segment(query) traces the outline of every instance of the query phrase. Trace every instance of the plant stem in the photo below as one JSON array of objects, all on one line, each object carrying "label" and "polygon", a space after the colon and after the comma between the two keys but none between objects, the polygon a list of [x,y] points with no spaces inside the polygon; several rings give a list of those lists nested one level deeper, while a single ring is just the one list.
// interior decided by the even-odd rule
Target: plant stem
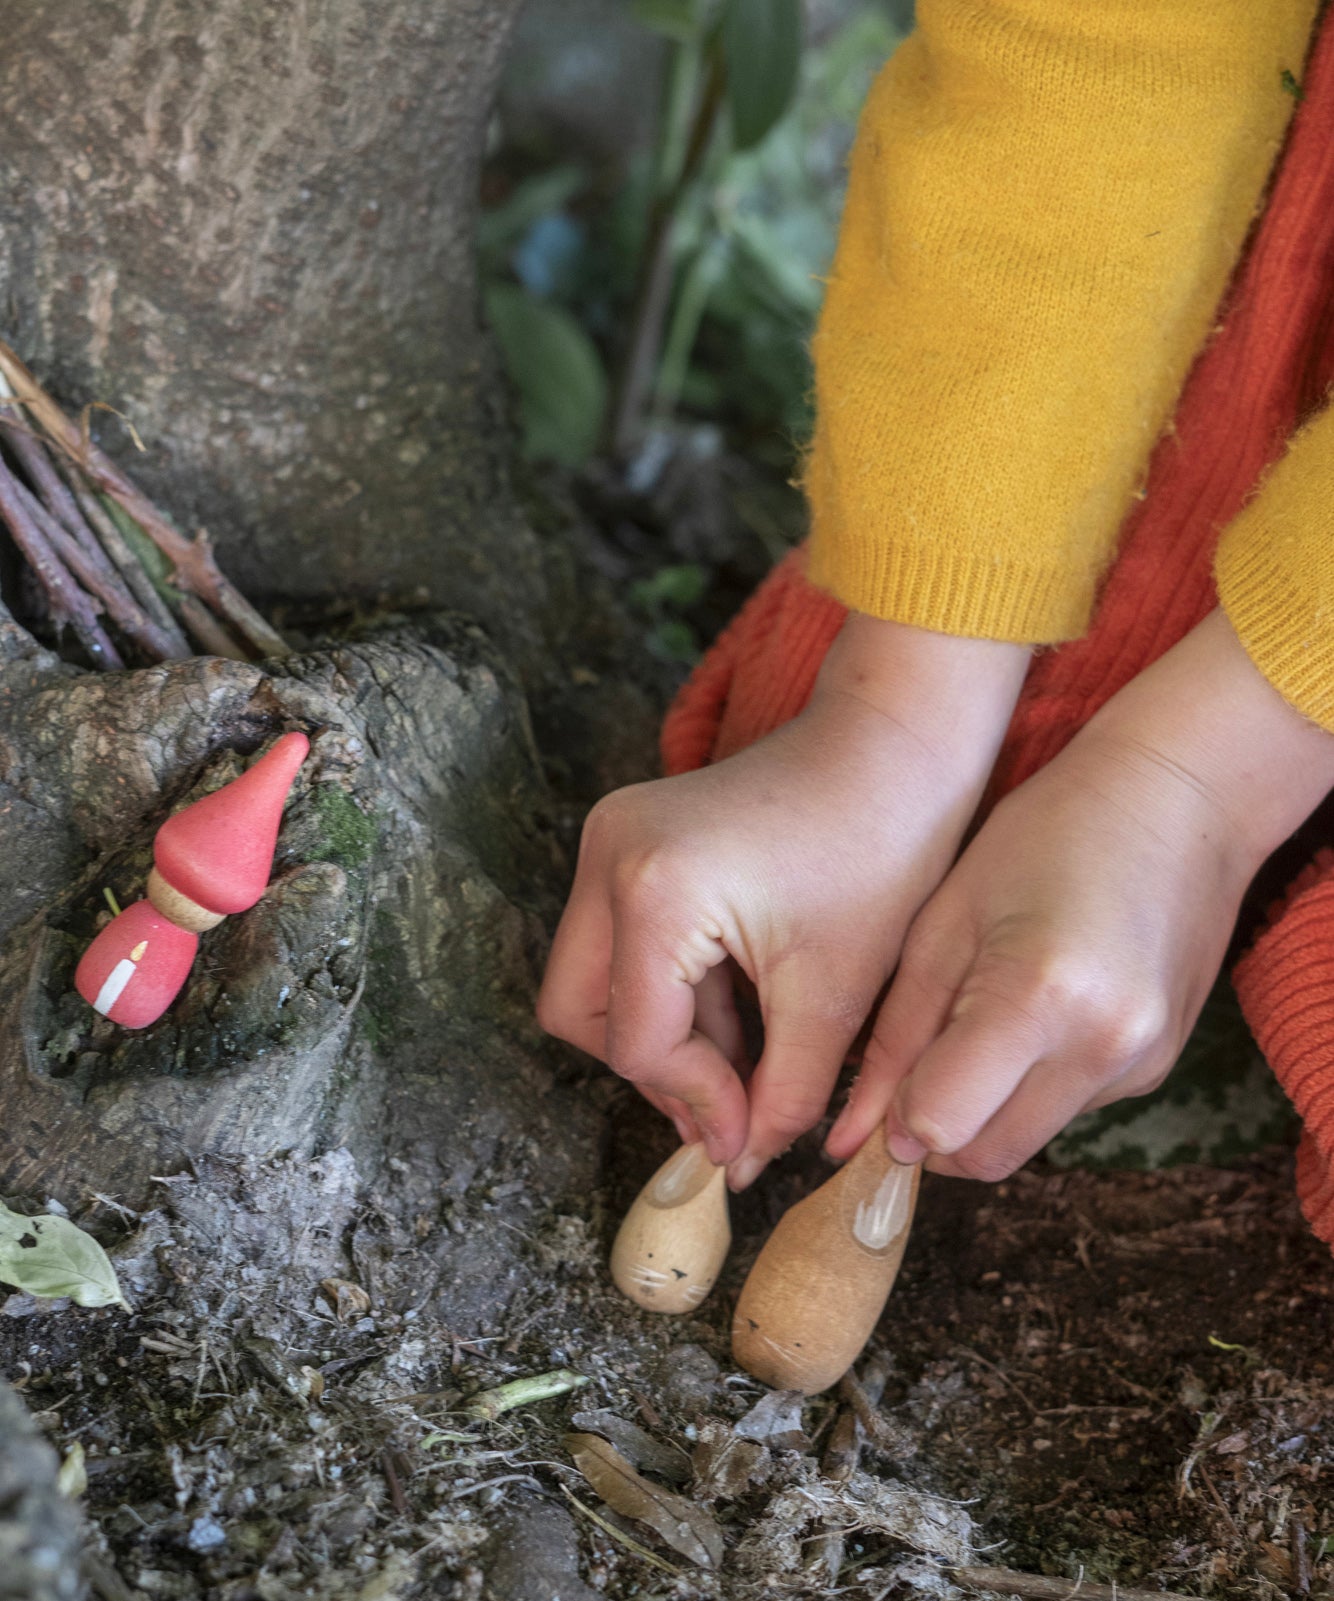
[{"label": "plant stem", "polygon": [[153,619],[166,637],[173,641],[174,655],[184,659],[192,654],[190,645],[155,583],[152,575],[139,560],[104,505],[76,478],[72,477],[71,488],[78,507],[116,567],[144,609]]},{"label": "plant stem", "polygon": [[639,435],[661,344],[673,279],[673,249],[677,214],[688,191],[698,175],[713,138],[724,91],[724,70],[720,49],[709,50],[706,75],[680,169],[674,180],[658,190],[650,209],[631,325],[631,338],[617,384],[610,425],[610,443],[614,454],[628,456]]},{"label": "plant stem", "polygon": [[118,503],[110,499],[100,499],[80,484],[79,490],[104,521],[110,524],[128,559],[145,578],[162,606],[170,606],[200,650],[205,654],[241,661],[250,659],[197,597],[174,588],[166,579],[167,563],[161,551]]}]

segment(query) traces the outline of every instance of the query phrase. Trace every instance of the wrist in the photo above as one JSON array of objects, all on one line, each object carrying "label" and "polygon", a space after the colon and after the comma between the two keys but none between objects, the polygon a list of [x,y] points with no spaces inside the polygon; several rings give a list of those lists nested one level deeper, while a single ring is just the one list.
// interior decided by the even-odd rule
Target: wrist
[{"label": "wrist", "polygon": [[943,634],[852,612],[829,651],[816,681],[812,705],[835,696],[853,698],[915,735],[942,756],[956,758],[961,753],[974,753],[989,774],[1020,692],[1031,656],[1029,646]]},{"label": "wrist", "polygon": [[1304,822],[1334,786],[1334,736],[1310,721],[1286,701],[1252,662],[1223,612],[1219,609],[1115,696],[1092,721],[1074,744],[1116,753],[1121,760],[1153,767],[1160,781],[1167,775],[1201,802],[1245,871],[1251,872]]}]

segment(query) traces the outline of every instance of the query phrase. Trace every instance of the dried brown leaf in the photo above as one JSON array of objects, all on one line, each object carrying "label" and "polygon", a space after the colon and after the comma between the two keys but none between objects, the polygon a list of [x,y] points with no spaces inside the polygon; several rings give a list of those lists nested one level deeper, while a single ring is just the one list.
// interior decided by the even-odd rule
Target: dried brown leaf
[{"label": "dried brown leaf", "polygon": [[645,1523],[686,1559],[703,1568],[716,1569],[721,1563],[724,1551],[722,1534],[716,1523],[703,1509],[643,1477],[614,1446],[594,1434],[568,1434],[565,1443],[575,1465],[593,1490],[610,1508],[624,1516]]},{"label": "dried brown leaf", "polygon": [[696,1493],[705,1499],[733,1499],[743,1494],[755,1483],[764,1482],[772,1468],[772,1457],[767,1448],[755,1441],[742,1438],[726,1423],[711,1418],[700,1425],[699,1440],[692,1457],[696,1481]]},{"label": "dried brown leaf", "polygon": [[638,1425],[609,1410],[598,1409],[581,1411],[574,1414],[571,1421],[575,1429],[597,1434],[607,1439],[638,1469],[653,1473],[675,1485],[687,1483],[691,1476],[691,1462],[687,1454],[675,1445],[659,1440]]},{"label": "dried brown leaf", "polygon": [[363,1287],[353,1282],[337,1277],[330,1277],[321,1281],[320,1288],[341,1324],[366,1315],[371,1307],[371,1298]]}]

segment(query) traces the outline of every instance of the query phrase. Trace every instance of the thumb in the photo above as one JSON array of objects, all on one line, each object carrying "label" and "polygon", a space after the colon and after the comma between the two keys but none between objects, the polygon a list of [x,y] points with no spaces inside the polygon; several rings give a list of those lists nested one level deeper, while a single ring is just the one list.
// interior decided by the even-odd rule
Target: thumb
[{"label": "thumb", "polygon": [[764,1050],[749,1086],[750,1116],[746,1148],[729,1170],[728,1181],[733,1189],[744,1189],[772,1159],[821,1120],[850,1047],[873,1004],[885,974],[877,970],[851,975],[805,953],[782,963],[759,987],[765,1032]]}]

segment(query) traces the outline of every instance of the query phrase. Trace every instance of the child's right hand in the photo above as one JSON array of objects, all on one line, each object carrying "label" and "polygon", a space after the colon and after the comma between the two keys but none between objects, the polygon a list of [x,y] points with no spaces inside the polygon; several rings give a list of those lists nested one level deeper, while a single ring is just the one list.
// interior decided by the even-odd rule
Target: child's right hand
[{"label": "child's right hand", "polygon": [[[697,773],[620,790],[599,803],[587,820],[573,889],[554,943],[537,1010],[544,1028],[607,1062],[674,1118],[683,1138],[702,1137],[737,1189],[822,1116],[844,1056],[895,965],[908,924],[950,866],[991,769],[1028,661],[1024,647],[954,638],[858,616],[849,620],[821,672],[811,704],[799,718],[746,751]],[[746,1091],[740,1036],[724,965],[730,955],[758,991],[765,1027],[765,1051]]]}]

